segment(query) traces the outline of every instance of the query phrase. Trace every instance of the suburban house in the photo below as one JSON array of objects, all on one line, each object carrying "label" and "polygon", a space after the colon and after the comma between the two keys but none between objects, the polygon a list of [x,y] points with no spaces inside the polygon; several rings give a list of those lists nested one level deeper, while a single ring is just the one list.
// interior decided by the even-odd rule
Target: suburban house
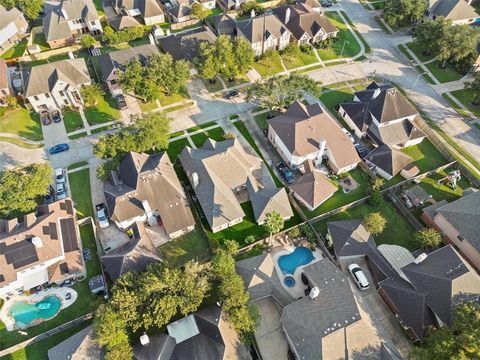
[{"label": "suburban house", "polygon": [[321,171],[317,170],[313,164],[312,160],[307,160],[304,166],[305,169],[303,174],[296,178],[295,182],[289,186],[290,189],[294,197],[302,203],[308,210],[313,211],[332,196],[333,196],[338,189],[336,185],[324,175]]},{"label": "suburban house", "polygon": [[443,17],[448,20],[452,21],[452,25],[458,25],[471,24],[477,21],[480,17],[480,16],[470,4],[471,2],[464,0],[429,0],[427,9],[425,12],[425,17],[432,19],[439,17]]},{"label": "suburban house", "polygon": [[0,54],[4,53],[4,52],[12,47],[21,40],[26,37],[29,29],[28,24],[25,19],[23,13],[15,7],[13,7],[8,11],[4,6],[0,5]]},{"label": "suburban house", "polygon": [[156,249],[150,237],[147,233],[144,223],[140,221],[138,221],[131,227],[134,239],[114,250],[109,252],[101,257],[102,265],[112,281],[115,281],[124,274],[128,272],[143,272],[149,264],[160,262],[162,259],[159,253]]},{"label": "suburban house", "polygon": [[161,225],[169,239],[175,238],[194,230],[195,223],[186,195],[175,172],[172,164],[166,152],[151,155],[129,152],[121,163],[117,172],[112,172],[110,181],[105,183],[104,192],[110,219],[114,221],[119,229],[126,231],[137,222],[147,222],[150,226]]},{"label": "suburban house", "polygon": [[48,350],[48,360],[63,360],[67,359],[72,360],[85,360],[90,359],[103,360],[105,355],[105,350],[101,348],[96,339],[95,331],[92,324],[90,325]]},{"label": "suburban house", "polygon": [[226,13],[222,13],[214,17],[213,21],[213,25],[218,36],[224,34],[228,35],[236,35],[237,32],[236,27],[236,20]]},{"label": "suburban house", "polygon": [[260,56],[269,50],[282,50],[289,44],[291,35],[290,31],[282,23],[275,15],[272,14],[266,15],[255,16],[245,20],[237,21],[237,35],[245,38],[251,45],[255,55]]},{"label": "suburban house", "polygon": [[450,203],[444,200],[435,203],[423,209],[422,219],[425,223],[441,232],[445,243],[450,244],[465,257],[476,270],[480,272],[480,230],[478,224],[480,217],[480,191],[471,188],[464,191],[461,198]]},{"label": "suburban house", "polygon": [[57,48],[73,44],[76,40],[84,34],[101,35],[103,31],[99,16],[92,0],[62,0],[48,12],[43,18],[43,27],[46,41],[51,48]]},{"label": "suburban house", "polygon": [[262,224],[266,214],[272,210],[279,212],[286,221],[293,215],[285,189],[276,189],[272,180],[270,184],[263,184],[268,180],[261,174],[265,174],[265,165],[259,157],[250,154],[245,151],[238,139],[230,139],[219,142],[209,139],[198,149],[193,149],[189,147],[184,148],[179,157],[205,216],[213,232],[217,232],[243,221],[245,214],[241,204],[251,201],[257,223]]},{"label": "suburban house", "polygon": [[167,325],[166,332],[151,336],[145,334],[141,336],[138,343],[133,346],[133,360],[150,360],[154,359],[169,360],[178,360],[182,359],[197,360],[241,360],[250,358],[249,352],[239,339],[237,333],[228,322],[221,306],[211,305]]},{"label": "suburban house", "polygon": [[0,297],[12,296],[21,291],[26,291],[44,284],[59,284],[67,279],[79,277],[85,275],[85,268],[82,255],[79,230],[76,221],[76,213],[71,199],[67,198],[50,204],[39,206],[35,212],[25,215],[21,223],[16,218],[9,220],[0,220]]},{"label": "suburban house", "polygon": [[[360,354],[358,358],[399,360],[400,356],[394,351],[388,348],[369,321],[367,316],[357,305],[347,278],[332,262],[325,258],[303,267],[303,276],[310,291],[300,298],[294,297],[284,288],[276,271],[275,260],[270,252],[261,255],[238,261],[236,265],[236,271],[242,278],[252,301],[258,307],[262,321],[271,324],[279,324],[279,331],[268,328],[272,335],[256,334],[256,342],[263,359],[274,359],[277,354],[287,354],[290,350],[296,359],[313,359],[317,360],[344,359],[346,352],[356,359],[355,354]],[[361,356],[364,352],[369,354],[365,357]],[[276,339],[273,347],[271,339]]]},{"label": "suburban house", "polygon": [[290,40],[298,45],[318,43],[327,39],[336,37],[338,30],[330,21],[326,16],[320,14],[307,5],[300,3],[293,5],[287,4],[273,9],[273,12],[287,28],[292,35]]},{"label": "suburban house", "polygon": [[165,18],[164,13],[158,2],[155,0],[112,0],[112,6],[118,17],[116,17],[109,19],[109,23],[118,31],[128,27],[132,27],[141,25],[137,18],[140,17],[145,25],[151,25],[165,22]]},{"label": "suburban house", "polygon": [[8,77],[8,69],[6,63],[4,59],[0,59],[0,106],[6,106],[5,98],[9,95],[11,94]]},{"label": "suburban house", "polygon": [[144,67],[146,65],[149,57],[160,54],[159,49],[154,45],[146,44],[138,46],[110,52],[107,54],[102,55],[98,57],[98,62],[100,66],[101,76],[102,81],[106,83],[109,90],[114,96],[122,93],[121,87],[118,81],[118,74],[122,72],[126,69],[127,64],[134,60],[139,60]]},{"label": "suburban house", "polygon": [[363,225],[361,220],[347,220],[327,223],[328,236],[333,243],[334,252],[341,266],[345,267],[352,262],[363,264],[364,272],[367,268],[377,291],[398,320],[412,341],[422,341],[428,326],[451,326],[453,319],[453,313],[455,306],[467,300],[480,301],[480,277],[469,264],[465,262],[452,246],[448,245],[432,251],[428,254],[417,252],[413,254],[404,247],[384,244],[377,247],[372,236]]},{"label": "suburban house", "polygon": [[168,36],[158,39],[158,42],[161,48],[166,52],[170,53],[175,60],[187,60],[191,62],[197,57],[200,56],[200,44],[203,42],[207,42],[211,44],[215,44],[216,36],[208,25],[190,30],[183,31],[179,33],[172,34]]},{"label": "suburban house", "polygon": [[294,169],[301,168],[307,160],[312,160],[315,166],[319,165],[326,159],[328,165],[335,174],[347,172],[355,168],[360,160],[351,140],[342,130],[335,120],[322,110],[318,102],[309,106],[297,101],[290,105],[287,111],[283,114],[268,120],[268,138],[285,162]]},{"label": "suburban house", "polygon": [[246,2],[248,0],[218,0],[220,6],[224,11],[239,10],[241,5],[242,4]]},{"label": "suburban house", "polygon": [[172,7],[167,7],[167,14],[171,21],[176,23],[180,23],[185,22],[192,19],[192,17],[190,14],[191,10],[191,6],[193,3],[193,1],[187,0],[172,0],[170,3]]},{"label": "suburban house", "polygon": [[396,149],[385,144],[381,144],[365,156],[364,160],[370,167],[375,169],[376,174],[387,180],[387,181],[391,179],[396,175],[402,173],[403,169],[413,162],[413,158]]},{"label": "suburban house", "polygon": [[80,93],[81,86],[91,84],[90,75],[84,58],[76,58],[57,61],[35,66],[31,68],[30,72],[24,76],[25,92],[24,96],[28,101],[36,112],[49,109],[61,109],[66,106],[79,107],[83,105],[83,100]]}]

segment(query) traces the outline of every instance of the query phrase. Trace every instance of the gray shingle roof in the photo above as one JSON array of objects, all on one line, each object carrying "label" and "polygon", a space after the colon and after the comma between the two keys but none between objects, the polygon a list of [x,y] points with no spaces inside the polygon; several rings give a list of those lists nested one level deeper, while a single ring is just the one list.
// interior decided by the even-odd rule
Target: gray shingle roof
[{"label": "gray shingle roof", "polygon": [[263,41],[267,39],[272,35],[276,38],[280,37],[286,32],[288,32],[287,28],[281,22],[275,15],[271,14],[272,15],[263,15],[248,19],[237,22],[237,27],[240,32],[250,43],[254,43]]},{"label": "gray shingle roof", "polygon": [[66,360],[64,359],[78,360],[93,359],[100,360],[104,358],[105,352],[100,347],[96,341],[93,326],[90,325],[48,350],[48,360]]},{"label": "gray shingle roof", "polygon": [[153,17],[158,16],[164,14],[159,4],[154,0],[113,0],[114,3],[117,8],[121,9],[123,8],[129,10],[137,9],[140,13],[143,18]]},{"label": "gray shingle roof", "polygon": [[125,29],[128,28],[135,27],[141,25],[139,21],[134,18],[134,17],[126,15],[120,15],[108,19],[109,23],[116,31],[120,31]]},{"label": "gray shingle roof", "polygon": [[442,16],[450,20],[454,21],[461,20],[472,19],[480,17],[476,12],[474,8],[465,1],[461,0],[437,0],[430,9],[430,13],[436,16]]},{"label": "gray shingle roof", "polygon": [[2,30],[7,26],[18,18],[18,17],[23,16],[23,13],[15,7],[10,8],[12,9],[7,10],[4,6],[0,5],[0,30]]},{"label": "gray shingle roof", "polygon": [[368,154],[364,159],[381,169],[391,176],[394,176],[400,172],[404,168],[409,164],[413,162],[413,159],[409,156],[398,150],[388,146],[389,145],[382,144],[376,148]]}]

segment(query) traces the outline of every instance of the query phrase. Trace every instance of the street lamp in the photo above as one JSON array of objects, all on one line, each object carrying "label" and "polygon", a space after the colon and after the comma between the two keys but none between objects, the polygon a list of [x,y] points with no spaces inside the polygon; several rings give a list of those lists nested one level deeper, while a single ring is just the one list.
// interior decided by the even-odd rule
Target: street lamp
[{"label": "street lamp", "polygon": [[341,52],[340,57],[342,57],[344,49],[346,44],[348,44],[350,43],[346,40],[344,40],[344,44],[343,44]]},{"label": "street lamp", "polygon": [[416,85],[417,82],[420,77],[420,76],[425,75],[428,73],[426,72],[422,72],[424,73],[419,73],[416,78],[414,82],[412,87],[411,88],[412,91]]}]

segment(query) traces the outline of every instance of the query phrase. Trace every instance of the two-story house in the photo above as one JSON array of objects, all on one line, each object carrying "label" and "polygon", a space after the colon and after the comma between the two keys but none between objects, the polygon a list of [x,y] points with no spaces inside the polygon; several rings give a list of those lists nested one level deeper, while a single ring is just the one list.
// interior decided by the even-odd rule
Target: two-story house
[{"label": "two-story house", "polygon": [[66,106],[79,107],[83,105],[83,100],[80,93],[81,86],[91,84],[91,80],[85,60],[82,58],[69,59],[48,63],[32,67],[29,73],[24,76],[25,88],[25,97],[36,112],[49,109],[61,109]]},{"label": "two-story house", "polygon": [[297,45],[318,43],[327,39],[336,37],[338,30],[330,21],[327,17],[315,11],[310,7],[302,3],[300,3],[293,5],[287,4],[273,9],[273,12],[287,28],[292,33],[291,41],[296,43]]},{"label": "two-story house", "polygon": [[476,21],[480,20],[480,16],[470,4],[472,1],[460,0],[430,0],[426,11],[425,12],[425,18],[434,19],[438,17],[443,17],[447,20],[451,21],[453,25],[462,25],[475,23]]},{"label": "two-story house", "polygon": [[48,205],[39,206],[35,212],[25,215],[21,223],[16,218],[9,220],[0,220],[0,297],[12,296],[21,291],[26,291],[44,284],[60,283],[69,278],[85,275],[85,268],[82,255],[79,230],[76,221],[76,213],[71,199],[67,198]]},{"label": "two-story house", "polygon": [[4,6],[0,5],[0,54],[4,53],[5,51],[9,49],[26,36],[29,29],[28,24],[25,19],[23,13],[14,7],[9,10],[7,10]]},{"label": "two-story house", "polygon": [[[128,17],[128,22],[123,19],[118,19],[122,21],[114,21],[114,23],[125,24],[132,24],[141,25],[134,17],[141,17],[145,25],[151,25],[165,22],[165,18],[164,13],[158,2],[155,0],[112,0],[112,6],[119,17],[123,18]],[[128,26],[121,27],[123,28],[116,27],[118,31]]]},{"label": "two-story house", "polygon": [[51,48],[56,48],[66,46],[73,43],[84,34],[101,35],[103,29],[97,12],[92,0],[62,0],[58,5],[53,7],[43,18],[43,25],[46,41]]},{"label": "two-story house", "polygon": [[251,45],[255,55],[260,56],[269,50],[282,50],[289,44],[291,35],[290,31],[282,23],[274,14],[266,15],[257,16],[237,22],[237,35],[245,38]]}]

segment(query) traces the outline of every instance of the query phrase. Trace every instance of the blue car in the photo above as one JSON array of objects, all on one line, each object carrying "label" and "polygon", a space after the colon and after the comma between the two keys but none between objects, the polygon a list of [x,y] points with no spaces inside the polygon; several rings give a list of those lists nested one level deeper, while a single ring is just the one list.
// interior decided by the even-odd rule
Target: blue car
[{"label": "blue car", "polygon": [[62,152],[70,150],[69,149],[69,145],[65,143],[64,143],[53,146],[49,150],[49,154],[52,155],[57,154]]},{"label": "blue car", "polygon": [[288,184],[292,184],[295,180],[295,178],[293,174],[289,168],[282,162],[281,162],[277,164],[277,168],[281,174]]}]

